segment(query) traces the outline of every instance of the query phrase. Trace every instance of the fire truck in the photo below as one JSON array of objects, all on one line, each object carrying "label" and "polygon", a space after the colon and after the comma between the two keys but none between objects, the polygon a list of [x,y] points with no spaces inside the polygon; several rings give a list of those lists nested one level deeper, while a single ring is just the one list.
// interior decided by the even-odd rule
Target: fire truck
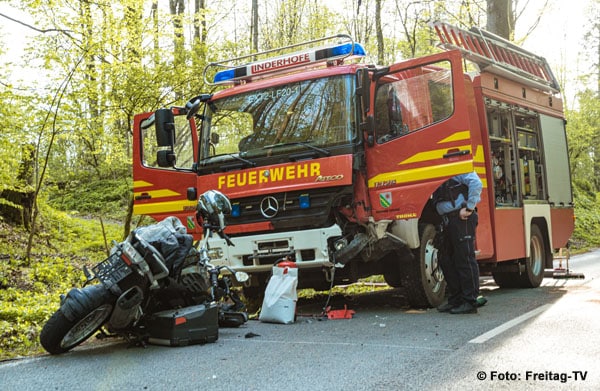
[{"label": "fire truck", "polygon": [[500,287],[537,287],[552,264],[554,251],[566,246],[574,228],[573,203],[563,108],[558,84],[546,60],[480,28],[463,29],[439,21],[432,24],[440,39],[441,52],[384,66],[364,64],[364,46],[343,34],[209,64],[204,68],[204,82],[211,91],[191,98],[184,106],[165,108],[135,116],[133,134],[134,213],[160,219],[176,215],[193,235],[202,235],[195,211],[198,194],[213,188],[230,197],[233,209],[227,217],[227,233],[234,245],[230,246],[218,236],[210,239],[211,258],[215,264],[225,264],[252,275],[243,292],[249,297],[261,297],[275,261],[285,258],[297,263],[300,288],[324,289],[380,274],[391,287],[401,288],[413,307],[438,306],[445,298],[445,280],[438,263],[437,229],[440,219],[432,203],[432,195],[443,182],[457,174],[476,172],[483,183],[476,240],[476,253],[482,274],[491,274]]}]

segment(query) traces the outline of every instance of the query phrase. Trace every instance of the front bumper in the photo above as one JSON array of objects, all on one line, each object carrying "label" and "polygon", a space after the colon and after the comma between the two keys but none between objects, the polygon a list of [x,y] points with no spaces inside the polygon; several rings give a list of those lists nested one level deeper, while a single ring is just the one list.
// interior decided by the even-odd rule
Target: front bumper
[{"label": "front bumper", "polygon": [[298,268],[316,268],[333,266],[329,251],[330,238],[339,238],[342,234],[341,228],[336,224],[326,228],[254,235],[231,238],[235,246],[228,246],[225,240],[215,236],[208,241],[211,263],[218,265],[227,265],[238,271],[243,271],[248,273],[265,272],[271,272],[274,262],[286,256],[292,256],[295,260]]}]

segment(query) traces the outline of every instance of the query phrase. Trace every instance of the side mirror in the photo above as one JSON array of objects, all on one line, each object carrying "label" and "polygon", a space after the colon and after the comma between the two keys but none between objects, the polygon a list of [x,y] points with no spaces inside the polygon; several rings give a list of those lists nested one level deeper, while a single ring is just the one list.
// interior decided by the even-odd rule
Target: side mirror
[{"label": "side mirror", "polygon": [[370,110],[370,85],[371,81],[368,70],[365,68],[357,70],[357,82],[356,95],[360,96],[360,104],[362,111],[362,117],[365,118],[365,122],[362,122],[360,126],[361,130],[367,132],[366,144],[369,146],[374,146],[374,130],[375,122],[373,116],[367,115]]},{"label": "side mirror", "polygon": [[211,143],[215,145],[219,143],[220,137],[218,133],[211,133],[210,135],[210,139]]},{"label": "side mirror", "polygon": [[374,146],[374,142],[375,134],[374,136],[375,121],[373,116],[371,115],[370,115],[366,117],[366,122],[362,123],[361,126],[361,130],[366,131],[367,135],[366,144],[370,147]]},{"label": "side mirror", "polygon": [[174,167],[176,163],[176,157],[175,153],[171,150],[161,150],[157,152],[157,163],[159,167]]},{"label": "side mirror", "polygon": [[358,70],[357,78],[358,86],[356,90],[356,94],[360,96],[361,107],[364,114],[366,114],[370,109],[370,79],[368,70],[364,68]]},{"label": "side mirror", "polygon": [[189,120],[196,116],[200,108],[200,104],[209,100],[212,96],[212,94],[201,94],[191,99],[187,102],[185,107],[187,111],[186,119]]},{"label": "side mirror", "polygon": [[175,123],[173,112],[169,109],[160,109],[155,112],[155,126],[157,143],[159,147],[172,147],[175,143]]}]

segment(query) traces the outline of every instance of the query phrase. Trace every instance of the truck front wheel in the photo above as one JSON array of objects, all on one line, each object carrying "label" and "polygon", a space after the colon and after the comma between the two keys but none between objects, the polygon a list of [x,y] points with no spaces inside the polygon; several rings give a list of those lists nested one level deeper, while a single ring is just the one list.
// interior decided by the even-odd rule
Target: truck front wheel
[{"label": "truck front wheel", "polygon": [[439,251],[435,244],[436,228],[431,224],[425,224],[420,227],[420,248],[413,250],[413,257],[403,264],[403,277],[402,286],[406,288],[406,292],[408,301],[411,306],[420,308],[429,307],[436,307],[442,303],[445,297],[446,283],[441,269],[438,262]]}]

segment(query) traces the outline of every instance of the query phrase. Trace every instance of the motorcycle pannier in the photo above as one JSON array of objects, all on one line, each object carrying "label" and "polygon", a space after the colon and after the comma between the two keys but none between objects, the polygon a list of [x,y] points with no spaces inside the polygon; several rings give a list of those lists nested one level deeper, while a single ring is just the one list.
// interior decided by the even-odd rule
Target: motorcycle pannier
[{"label": "motorcycle pannier", "polygon": [[148,343],[167,346],[182,346],[215,342],[218,338],[218,309],[216,303],[211,303],[186,307],[184,308],[163,311],[153,314],[147,322],[147,328],[149,335]]}]

